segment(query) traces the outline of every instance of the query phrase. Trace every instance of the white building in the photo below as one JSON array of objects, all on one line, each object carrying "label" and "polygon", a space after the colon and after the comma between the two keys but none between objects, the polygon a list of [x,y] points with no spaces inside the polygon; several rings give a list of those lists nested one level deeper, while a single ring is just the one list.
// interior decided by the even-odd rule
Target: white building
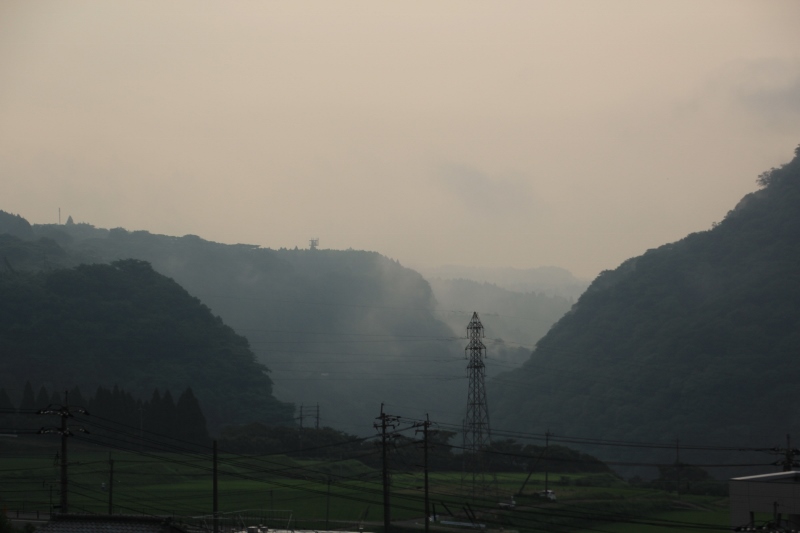
[{"label": "white building", "polygon": [[800,471],[787,471],[730,479],[729,486],[731,527],[735,530],[747,531],[755,527],[768,526],[767,531],[781,528],[800,529]]}]

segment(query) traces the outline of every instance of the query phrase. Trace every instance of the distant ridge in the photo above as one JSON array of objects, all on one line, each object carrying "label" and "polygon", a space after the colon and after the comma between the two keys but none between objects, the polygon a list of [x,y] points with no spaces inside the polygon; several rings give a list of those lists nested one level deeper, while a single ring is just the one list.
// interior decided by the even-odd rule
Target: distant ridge
[{"label": "distant ridge", "polygon": [[4,211],[0,211],[0,235],[7,234],[22,239],[34,239],[34,232],[29,222],[21,216],[8,213]]},{"label": "distant ridge", "polygon": [[589,283],[576,277],[566,269],[554,266],[545,266],[525,269],[508,267],[481,267],[454,265],[444,265],[433,267],[414,267],[428,279],[439,278],[445,280],[455,280],[462,279],[485,283],[490,283],[511,291],[526,293],[540,293],[552,296],[554,295],[569,298],[576,298],[585,290]]},{"label": "distant ridge", "polygon": [[[492,351],[492,358],[498,357],[502,359],[501,370],[508,370],[508,363],[516,366],[526,360],[537,341],[546,334],[550,327],[570,309],[575,299],[535,292],[518,292],[503,288],[491,283],[460,279],[452,279],[430,278],[429,282],[437,302],[437,308],[442,319],[449,324],[454,331],[462,331],[469,320],[473,310],[480,310],[480,315],[487,325],[486,334],[489,339],[499,339],[508,344],[508,349],[497,352],[498,345],[489,344]],[[493,375],[498,372],[491,364],[487,370]]]}]

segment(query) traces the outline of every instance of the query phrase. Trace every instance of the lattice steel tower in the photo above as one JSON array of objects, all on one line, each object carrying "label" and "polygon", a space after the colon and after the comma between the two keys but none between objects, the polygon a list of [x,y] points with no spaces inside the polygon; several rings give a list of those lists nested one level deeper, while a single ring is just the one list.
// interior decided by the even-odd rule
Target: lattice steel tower
[{"label": "lattice steel tower", "polygon": [[468,360],[469,387],[468,392],[466,416],[464,423],[464,482],[471,482],[471,489],[473,496],[483,495],[488,492],[494,487],[493,476],[489,477],[489,466],[485,451],[490,443],[490,426],[485,384],[485,365],[483,360],[486,356],[486,348],[481,339],[484,337],[483,326],[476,311],[474,313],[467,327],[469,342],[465,349],[465,354]]}]

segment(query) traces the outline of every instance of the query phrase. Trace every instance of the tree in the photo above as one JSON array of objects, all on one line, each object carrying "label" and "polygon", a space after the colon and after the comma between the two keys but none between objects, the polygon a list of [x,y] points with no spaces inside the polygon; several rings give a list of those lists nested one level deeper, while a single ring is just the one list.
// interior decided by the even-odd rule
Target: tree
[{"label": "tree", "polygon": [[199,403],[195,397],[190,386],[181,394],[176,405],[176,425],[177,431],[175,436],[180,439],[194,442],[198,444],[207,444],[210,439],[207,428],[206,419],[200,407]]},{"label": "tree", "polygon": [[[49,399],[49,404],[55,405],[59,405],[65,403],[65,399],[62,392],[58,391],[59,390],[54,390]],[[70,397],[70,404],[72,404],[72,400]]]},{"label": "tree", "polygon": [[33,388],[29,380],[25,385],[19,408],[17,419],[17,425],[22,429],[30,429],[39,427],[38,420],[35,419],[35,413],[38,409],[36,405]]},{"label": "tree", "polygon": [[[47,406],[51,404],[51,398],[48,392],[44,386],[41,386],[35,400],[37,409],[43,409],[47,407]],[[57,403],[61,403],[60,401]]]},{"label": "tree", "polygon": [[772,183],[774,179],[775,173],[777,169],[773,167],[769,170],[763,172],[757,177],[756,182],[759,186],[764,187],[768,187]]},{"label": "tree", "polygon": [[680,493],[698,494],[727,495],[727,485],[716,480],[704,469],[697,466],[684,463],[669,465],[662,465],[658,467],[659,473],[659,478],[651,482],[650,486],[664,490],[673,491],[678,488]]},{"label": "tree", "polygon": [[162,428],[161,432],[163,435],[173,437],[175,433],[177,419],[176,412],[176,406],[170,391],[166,390],[161,400],[161,404],[158,410],[157,415],[159,419],[159,424]]},{"label": "tree", "polygon": [[79,387],[75,386],[69,393],[69,399],[70,405],[80,406],[81,407],[87,408],[88,404],[81,392]]},{"label": "tree", "polygon": [[0,533],[16,533],[16,529],[13,526],[11,522],[6,516],[4,511],[0,513]]},{"label": "tree", "polygon": [[15,410],[11,401],[4,388],[0,388],[0,430],[7,431],[15,428]]},{"label": "tree", "polygon": [[91,405],[90,412],[95,416],[99,418],[105,418],[112,419],[113,417],[112,404],[112,392],[102,386],[98,386],[95,395],[89,403]]}]

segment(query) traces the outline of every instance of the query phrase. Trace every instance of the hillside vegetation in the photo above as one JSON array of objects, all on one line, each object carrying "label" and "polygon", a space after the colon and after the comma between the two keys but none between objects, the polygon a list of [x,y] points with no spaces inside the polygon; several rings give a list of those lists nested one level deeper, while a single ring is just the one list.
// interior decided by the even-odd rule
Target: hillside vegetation
[{"label": "hillside vegetation", "polygon": [[[265,366],[257,362],[246,338],[237,334],[198,300],[172,280],[154,271],[147,262],[129,259],[115,262],[36,272],[7,270],[0,273],[0,370],[3,386],[17,396],[22,394],[22,385],[28,381],[58,391],[79,387],[89,392],[101,385],[109,387],[118,385],[139,398],[149,398],[155,389],[180,391],[193,387],[211,427],[259,420],[265,423],[292,423],[292,406],[278,401],[272,395],[272,384]],[[20,249],[29,246],[18,241]]]},{"label": "hillside vegetation", "polygon": [[502,427],[604,438],[688,442],[731,446],[783,444],[787,433],[800,434],[800,397],[796,392],[800,368],[800,148],[790,163],[765,173],[758,180],[763,188],[744,197],[725,219],[711,229],[649,251],[599,275],[570,312],[550,330],[521,369],[498,378],[490,387],[494,419]]},{"label": "hillside vegetation", "polygon": [[[427,413],[438,420],[460,423],[466,400],[465,321],[457,335],[437,317],[433,295],[427,282],[416,272],[374,252],[357,251],[270,249],[249,245],[227,245],[207,241],[195,236],[173,237],[137,231],[99,229],[84,223],[59,225],[34,225],[32,239],[0,242],[0,251],[7,260],[7,269],[41,271],[84,263],[104,263],[131,258],[149,262],[155,270],[173,279],[246,338],[260,362],[271,368],[276,397],[296,404],[295,420],[303,414],[303,424],[329,426],[359,434],[372,433],[373,419],[379,414],[382,401],[394,412],[420,417]],[[10,215],[5,218],[17,228],[21,221]]]}]

